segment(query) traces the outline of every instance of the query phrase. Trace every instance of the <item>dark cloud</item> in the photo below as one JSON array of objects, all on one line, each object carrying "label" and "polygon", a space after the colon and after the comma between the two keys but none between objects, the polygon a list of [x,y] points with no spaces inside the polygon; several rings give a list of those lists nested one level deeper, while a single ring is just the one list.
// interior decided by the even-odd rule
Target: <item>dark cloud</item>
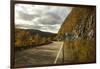
[{"label": "dark cloud", "polygon": [[42,17],[38,19],[38,23],[40,23],[44,25],[54,25],[59,24],[59,20],[57,20],[57,19],[53,17],[48,16],[44,17],[46,16]]},{"label": "dark cloud", "polygon": [[21,19],[26,20],[32,20],[37,17],[39,17],[39,15],[33,14],[35,15],[24,13],[21,11],[20,11],[18,12]]},{"label": "dark cloud", "polygon": [[53,18],[57,20],[61,19],[61,16],[56,13],[56,14],[52,12],[53,13],[48,12],[44,15],[51,16],[49,17]]}]

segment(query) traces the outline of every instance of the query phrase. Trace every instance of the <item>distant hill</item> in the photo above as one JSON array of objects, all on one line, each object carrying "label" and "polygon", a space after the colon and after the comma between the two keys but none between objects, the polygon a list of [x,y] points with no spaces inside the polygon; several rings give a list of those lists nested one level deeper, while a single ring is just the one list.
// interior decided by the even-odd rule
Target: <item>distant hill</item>
[{"label": "distant hill", "polygon": [[39,30],[31,29],[20,29],[16,28],[15,31],[15,47],[29,46],[38,46],[39,45],[51,43],[54,39],[55,40],[57,39],[55,38],[57,34],[49,32],[44,32]]},{"label": "distant hill", "polygon": [[16,33],[23,32],[29,32],[31,34],[29,35],[34,35],[39,34],[39,35],[44,37],[55,36],[56,34],[57,33],[46,32],[38,30],[32,29],[20,29],[16,28],[15,31]]}]

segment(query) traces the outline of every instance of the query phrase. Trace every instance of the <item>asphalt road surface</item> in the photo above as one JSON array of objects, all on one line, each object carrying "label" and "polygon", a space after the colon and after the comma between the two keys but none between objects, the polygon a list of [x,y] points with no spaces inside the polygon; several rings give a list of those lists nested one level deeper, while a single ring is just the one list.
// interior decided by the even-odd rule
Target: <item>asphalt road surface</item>
[{"label": "asphalt road surface", "polygon": [[63,57],[62,52],[63,42],[53,42],[53,43],[46,45],[36,47],[29,49],[28,49],[21,51],[17,51],[15,54],[15,67],[18,66],[18,67],[23,66],[33,65],[31,66],[39,65],[43,65],[48,64],[46,65],[53,64],[57,64],[62,63],[62,55]]}]

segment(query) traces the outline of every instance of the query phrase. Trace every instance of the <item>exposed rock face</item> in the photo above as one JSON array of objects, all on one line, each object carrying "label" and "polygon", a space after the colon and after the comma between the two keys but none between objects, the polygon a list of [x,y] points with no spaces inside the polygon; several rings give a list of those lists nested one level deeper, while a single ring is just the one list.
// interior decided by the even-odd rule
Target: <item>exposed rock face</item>
[{"label": "exposed rock face", "polygon": [[77,7],[73,8],[71,12],[67,18],[65,20],[60,29],[58,33],[58,38],[64,40],[64,59],[65,63],[78,63],[91,62],[95,62],[96,56],[95,56],[96,54],[95,49],[96,51],[96,46],[95,48],[96,42],[95,43],[96,36],[95,38],[96,34],[95,36],[96,30],[95,31],[96,27],[95,29],[96,21],[96,8],[94,7]]}]

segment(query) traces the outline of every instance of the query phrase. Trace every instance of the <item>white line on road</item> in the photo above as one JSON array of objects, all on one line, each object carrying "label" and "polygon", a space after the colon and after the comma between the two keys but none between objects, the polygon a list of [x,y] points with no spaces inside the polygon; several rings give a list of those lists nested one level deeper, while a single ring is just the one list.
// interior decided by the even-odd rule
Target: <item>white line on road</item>
[{"label": "white line on road", "polygon": [[57,61],[61,51],[62,51],[63,45],[63,43],[62,43],[57,55],[55,60],[54,63],[54,65]]}]

